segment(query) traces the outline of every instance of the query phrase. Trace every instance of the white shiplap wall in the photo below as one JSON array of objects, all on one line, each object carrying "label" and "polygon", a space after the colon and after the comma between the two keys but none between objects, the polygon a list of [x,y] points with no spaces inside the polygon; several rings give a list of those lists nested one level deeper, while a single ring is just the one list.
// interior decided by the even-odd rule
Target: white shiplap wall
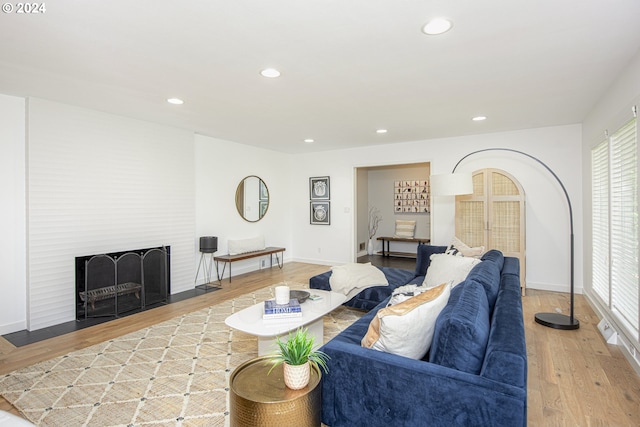
[{"label": "white shiplap wall", "polygon": [[193,262],[195,255],[195,178],[193,133],[187,131],[37,99],[28,99],[27,167],[28,171],[28,273],[27,322],[29,331],[75,319],[75,256],[164,245],[171,245],[171,293],[180,292],[193,286]]},{"label": "white shiplap wall", "polygon": [[0,252],[0,287],[1,291],[0,306],[0,334],[10,333],[26,328],[26,226],[25,211],[26,207],[25,194],[25,100],[22,98],[0,95],[0,115],[2,122],[0,129],[0,207]]}]

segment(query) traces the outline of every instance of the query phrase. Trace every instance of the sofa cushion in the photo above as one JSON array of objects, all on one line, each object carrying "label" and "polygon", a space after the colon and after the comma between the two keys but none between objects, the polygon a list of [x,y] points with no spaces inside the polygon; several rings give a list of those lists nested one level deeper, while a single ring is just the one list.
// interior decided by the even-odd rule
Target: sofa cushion
[{"label": "sofa cushion", "polygon": [[447,249],[446,253],[451,255],[468,256],[473,257],[480,258],[485,251],[485,246],[470,247],[466,244],[456,237],[455,236],[452,242]]},{"label": "sofa cushion", "polygon": [[482,367],[490,330],[489,306],[483,286],[473,281],[467,281],[452,289],[449,302],[441,312],[436,322],[429,360],[429,362],[477,375]]},{"label": "sofa cushion", "polygon": [[491,312],[495,304],[500,285],[500,270],[495,262],[481,262],[474,266],[467,277],[467,281],[474,281],[480,284],[484,287]]},{"label": "sofa cushion", "polygon": [[349,298],[369,287],[375,286],[388,285],[388,281],[382,271],[369,263],[352,263],[331,267],[332,273],[330,277],[330,283],[332,291],[344,294]]},{"label": "sofa cushion", "polygon": [[430,265],[431,260],[430,258],[432,254],[439,253],[443,253],[447,250],[447,246],[438,246],[422,244],[418,245],[417,252],[416,267],[414,272],[414,276],[425,276],[428,269]]},{"label": "sofa cushion", "polygon": [[451,286],[455,286],[465,280],[469,273],[475,265],[482,261],[472,257],[463,257],[445,254],[433,254],[431,257],[431,263],[426,274],[424,285],[428,287],[433,287],[443,283],[453,282]]},{"label": "sofa cushion", "polygon": [[448,302],[450,291],[450,287],[448,283],[430,289],[397,304],[380,309],[371,321],[367,332],[361,342],[361,346],[420,360],[427,352],[431,344],[435,322],[439,314]]}]

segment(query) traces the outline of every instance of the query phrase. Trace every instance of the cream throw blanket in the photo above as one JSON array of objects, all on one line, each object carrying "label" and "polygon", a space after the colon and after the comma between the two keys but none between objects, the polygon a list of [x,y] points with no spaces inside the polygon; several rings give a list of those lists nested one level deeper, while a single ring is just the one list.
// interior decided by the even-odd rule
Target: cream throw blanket
[{"label": "cream throw blanket", "polygon": [[351,298],[363,290],[370,287],[377,286],[383,286],[388,285],[388,281],[382,271],[369,263],[361,264],[353,263],[339,266],[335,266],[331,268],[332,273],[330,277],[330,285],[332,291],[341,293],[347,296],[347,300]]}]

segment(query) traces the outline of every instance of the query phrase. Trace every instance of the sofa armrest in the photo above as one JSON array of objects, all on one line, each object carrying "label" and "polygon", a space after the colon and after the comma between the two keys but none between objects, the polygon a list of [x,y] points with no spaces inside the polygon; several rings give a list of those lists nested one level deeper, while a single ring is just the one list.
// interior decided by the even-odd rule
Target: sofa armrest
[{"label": "sofa armrest", "polygon": [[495,426],[526,426],[526,390],[427,362],[408,358],[365,348],[343,340],[338,336],[321,348],[331,357],[329,364],[330,372],[323,377],[322,421],[331,427],[354,426],[465,426],[472,425]]},{"label": "sofa armrest", "polygon": [[331,291],[330,281],[331,271],[327,271],[327,272],[311,277],[309,281],[309,289],[316,289],[328,291]]},{"label": "sofa armrest", "polygon": [[527,361],[526,342],[523,318],[523,312],[519,276],[508,274],[502,276],[498,295],[492,319],[492,326],[482,369],[481,375],[489,379],[514,385],[526,389],[527,385]]}]

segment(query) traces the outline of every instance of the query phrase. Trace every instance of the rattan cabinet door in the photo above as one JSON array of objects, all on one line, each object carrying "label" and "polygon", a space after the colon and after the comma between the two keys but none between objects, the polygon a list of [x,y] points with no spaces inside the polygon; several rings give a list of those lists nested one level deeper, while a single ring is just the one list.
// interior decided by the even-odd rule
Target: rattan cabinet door
[{"label": "rattan cabinet door", "polygon": [[509,174],[501,170],[495,169],[483,169],[473,173],[473,195],[456,196],[456,236],[470,246],[483,246],[487,249],[497,249],[503,252],[505,256],[519,257],[521,270],[521,289],[523,296],[526,288],[525,237],[525,198],[523,189],[519,182]]}]

